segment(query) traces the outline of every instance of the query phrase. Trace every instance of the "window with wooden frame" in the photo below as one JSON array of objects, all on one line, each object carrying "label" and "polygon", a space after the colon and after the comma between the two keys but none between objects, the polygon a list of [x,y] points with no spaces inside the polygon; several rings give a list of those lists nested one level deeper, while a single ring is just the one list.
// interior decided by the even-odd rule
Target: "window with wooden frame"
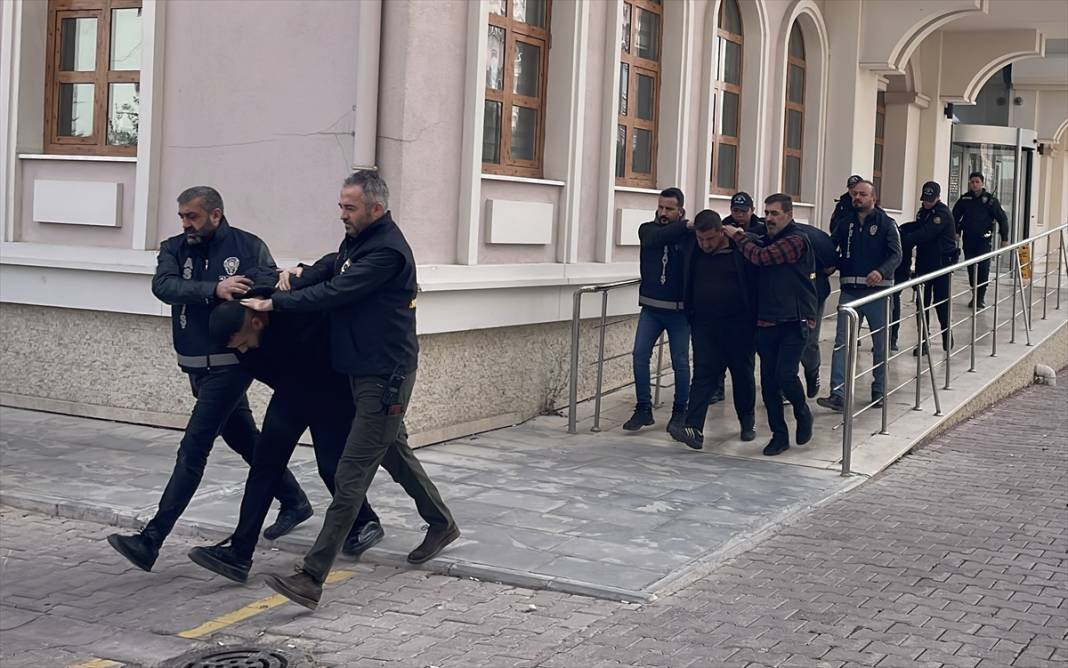
[{"label": "window with wooden frame", "polygon": [[801,200],[803,158],[806,70],[805,47],[799,25],[795,22],[790,33],[788,51],[786,86],[783,170],[783,191],[797,200]]},{"label": "window with wooden frame", "polygon": [[49,0],[47,41],[44,144],[46,153],[136,156],[138,135],[142,33],[141,22],[141,0]]},{"label": "window with wooden frame", "polygon": [[547,77],[550,10],[550,0],[490,0],[482,154],[483,172],[541,178],[543,169],[544,115]]},{"label": "window with wooden frame", "polygon": [[873,176],[872,180],[877,195],[882,192],[881,186],[883,171],[885,128],[886,111],[885,92],[880,91],[877,95],[877,99],[875,123],[875,132],[873,158]]},{"label": "window with wooden frame", "polygon": [[713,88],[713,121],[711,191],[716,194],[731,195],[738,189],[738,151],[740,131],[740,105],[742,85],[743,27],[737,0],[722,0],[714,46],[716,54],[717,70]]},{"label": "window with wooden frame", "polygon": [[618,116],[616,138],[616,184],[622,186],[656,188],[656,174],[657,124],[659,100],[662,6],[659,0],[627,0],[623,6],[623,22],[619,79]]}]

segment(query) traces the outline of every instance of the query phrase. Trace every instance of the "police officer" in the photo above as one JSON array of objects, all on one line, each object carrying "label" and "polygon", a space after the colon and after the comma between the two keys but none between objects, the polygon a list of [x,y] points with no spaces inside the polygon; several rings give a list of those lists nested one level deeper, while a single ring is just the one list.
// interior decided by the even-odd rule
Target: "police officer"
[{"label": "police officer", "polygon": [[[854,211],[849,218],[843,219],[832,236],[839,253],[840,305],[894,285],[894,273],[902,258],[901,242],[896,222],[875,204],[877,194],[871,181],[861,180],[853,187],[853,201]],[[873,339],[874,381],[871,388],[871,401],[878,406],[883,399],[886,377],[885,357],[886,317],[885,305],[880,299],[857,308],[862,322],[866,319]],[[831,371],[831,395],[816,400],[819,405],[837,411],[844,409],[845,349],[848,321],[839,311]]]},{"label": "police officer", "polygon": [[[984,189],[984,175],[980,172],[973,172],[969,175],[968,192],[961,196],[955,204],[952,211],[957,233],[961,236],[965,258],[970,259],[991,251],[995,222],[1002,247],[1008,243],[1008,222],[1007,217],[998,199]],[[974,287],[978,279],[978,308],[985,308],[985,297],[989,275],[990,260],[986,260],[968,267],[969,284]],[[974,307],[973,303],[969,302],[968,307]]]},{"label": "police officer", "polygon": [[376,171],[355,171],[343,182],[339,202],[346,235],[337,253],[327,255],[300,276],[312,285],[297,290],[277,293],[270,299],[249,299],[242,302],[257,311],[325,311],[329,314],[332,368],[349,377],[356,412],[336,474],[336,492],[314,545],[303,559],[300,571],[291,576],[269,575],[266,583],[277,592],[308,608],[317,608],[324,584],[380,463],[414,500],[421,516],[430,525],[423,541],[407,557],[410,563],[424,563],[460,536],[460,531],[436,488],[408,446],[404,418],[415,381],[418,357],[415,317],[417,282],[415,261],[407,241],[388,210],[388,186]]},{"label": "police officer", "polygon": [[[158,556],[159,549],[197,490],[216,436],[221,435],[228,446],[251,464],[258,433],[245,394],[253,379],[231,351],[211,341],[207,328],[212,307],[245,294],[253,282],[242,274],[260,265],[275,266],[266,245],[255,235],[230,226],[224,214],[222,198],[213,187],[199,186],[187,189],[178,196],[178,213],[184,232],[161,243],[152,289],[154,296],[172,306],[172,333],[178,364],[188,376],[196,401],[178,450],[176,463],[155,514],[138,535],[110,534],[107,539],[110,545],[138,567],[149,572]],[[282,505],[276,523],[265,532],[266,538],[277,538],[312,516],[312,507],[291,472],[285,470],[272,492]]]},{"label": "police officer", "polygon": [[857,183],[863,180],[862,176],[854,174],[847,178],[847,191],[841,196],[836,201],[835,207],[832,213],[829,225],[830,234],[833,236],[838,224],[842,219],[850,217],[853,211],[853,189]]},{"label": "police officer", "polygon": [[[915,221],[910,221],[899,226],[899,234],[901,238],[902,252],[902,260],[894,272],[894,285],[908,281],[912,276],[914,246],[911,241],[914,228],[919,224]],[[891,297],[892,304],[891,311],[890,340],[890,350],[895,352],[899,350],[898,340],[899,336],[901,313],[901,292],[896,292]]]},{"label": "police officer", "polygon": [[[914,225],[902,227],[902,245],[914,246],[916,250],[916,275],[920,276],[954,264],[958,260],[952,212],[940,201],[940,186],[937,182],[929,181],[923,185],[920,208]],[[948,299],[951,279],[946,275],[925,283],[923,293],[924,316],[929,323],[929,309],[933,298],[942,333],[943,348],[948,351],[951,346],[951,337]],[[921,354],[921,349],[918,345],[913,354]]]},{"label": "police officer", "polygon": [[[326,317],[319,313],[256,313],[234,301],[221,303],[212,312],[209,325],[212,340],[235,351],[242,364],[254,377],[274,390],[265,414],[260,437],[243,493],[238,524],[227,543],[193,548],[189,553],[190,559],[208,570],[238,582],[247,582],[254,549],[271,501],[270,491],[284,470],[302,434],[310,428],[319,475],[330,492],[334,494],[336,471],[354,413],[353,403],[347,377],[330,369],[329,330]],[[385,536],[379,519],[365,499],[342,548],[343,553],[357,557]],[[274,288],[258,287],[246,293],[246,297],[272,295]],[[268,277],[273,284],[276,279],[273,269]]]}]

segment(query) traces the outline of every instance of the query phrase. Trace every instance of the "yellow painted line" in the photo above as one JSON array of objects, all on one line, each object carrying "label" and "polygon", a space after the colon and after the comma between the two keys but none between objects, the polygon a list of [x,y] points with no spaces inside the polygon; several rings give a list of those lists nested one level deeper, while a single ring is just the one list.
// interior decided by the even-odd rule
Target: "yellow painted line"
[{"label": "yellow painted line", "polygon": [[116,668],[126,665],[115,661],[105,659],[95,658],[86,662],[72,665],[68,668]]},{"label": "yellow painted line", "polygon": [[[280,593],[275,595],[256,601],[237,610],[220,616],[194,628],[178,633],[179,637],[190,639],[200,638],[215,632],[232,624],[242,621],[290,601]],[[345,580],[355,575],[354,571],[338,570],[330,573],[326,579],[326,584],[334,584]],[[86,665],[78,668],[111,668],[120,664],[107,664],[109,665],[92,666]]]}]

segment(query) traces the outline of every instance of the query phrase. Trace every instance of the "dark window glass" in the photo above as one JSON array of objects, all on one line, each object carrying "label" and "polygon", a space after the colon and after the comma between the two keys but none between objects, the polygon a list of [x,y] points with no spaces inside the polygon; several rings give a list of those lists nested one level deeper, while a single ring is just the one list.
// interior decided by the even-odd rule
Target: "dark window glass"
[{"label": "dark window glass", "polygon": [[729,92],[723,92],[722,97],[722,108],[721,127],[720,134],[737,137],[739,133],[739,95]]},{"label": "dark window glass", "polygon": [[535,158],[535,146],[537,130],[537,110],[518,106],[512,106],[511,133],[511,159],[533,161]]},{"label": "dark window glass", "polygon": [[883,144],[875,144],[874,151],[873,170],[881,172],[882,171],[883,151]]},{"label": "dark window glass", "polygon": [[805,74],[804,69],[796,65],[792,64],[788,66],[788,78],[787,99],[788,101],[800,104],[804,102],[804,92]]},{"label": "dark window glass", "polygon": [[498,26],[490,25],[488,29],[488,49],[486,71],[486,87],[495,90],[502,90],[503,86],[505,50],[505,30]]},{"label": "dark window glass", "polygon": [[626,115],[628,112],[629,86],[629,65],[626,63],[620,63],[620,72],[619,115]]},{"label": "dark window glass", "polygon": [[541,55],[540,48],[535,45],[516,40],[515,45],[513,93],[529,97],[538,97],[539,68]]},{"label": "dark window glass", "polygon": [[805,50],[803,38],[798,24],[795,22],[791,30],[789,42],[789,54],[791,57],[803,60],[805,59]]},{"label": "dark window glass", "polygon": [[92,71],[96,70],[97,18],[64,18],[61,22],[60,71]]},{"label": "dark window glass", "polygon": [[632,5],[629,3],[624,3],[623,10],[622,50],[627,53],[631,52]]},{"label": "dark window glass", "polygon": [[641,129],[635,129],[633,141],[632,166],[632,170],[636,173],[652,173],[652,131]]},{"label": "dark window glass", "polygon": [[512,0],[513,4],[513,18],[520,21],[536,27],[544,27],[546,10],[546,0]]},{"label": "dark window glass", "polygon": [[786,145],[788,149],[802,149],[802,136],[803,116],[802,112],[790,109],[788,109],[787,112]]},{"label": "dark window glass", "polygon": [[717,187],[725,189],[736,189],[737,151],[737,147],[733,145],[724,143],[719,143],[718,148],[717,175]]},{"label": "dark window glass", "polygon": [[723,46],[723,60],[722,79],[725,83],[740,85],[742,73],[741,65],[742,49],[739,44],[726,40],[722,40]]},{"label": "dark window glass", "polygon": [[625,177],[625,172],[626,130],[625,126],[617,125],[616,150],[616,176],[620,178]]},{"label": "dark window glass", "polygon": [[501,102],[486,100],[484,108],[484,124],[483,139],[482,162],[500,164],[501,112]]},{"label": "dark window glass", "polygon": [[636,114],[638,118],[645,120],[653,120],[653,111],[655,100],[655,80],[651,77],[639,74],[637,76],[637,105]]},{"label": "dark window glass", "polygon": [[796,197],[800,197],[801,167],[801,161],[799,157],[791,156],[785,157],[785,187],[786,193]]},{"label": "dark window glass", "polygon": [[58,135],[62,137],[90,137],[93,133],[94,84],[75,83],[77,84],[60,84],[59,88],[58,123]]},{"label": "dark window glass", "polygon": [[637,46],[637,55],[641,58],[657,61],[659,52],[659,16],[653,13],[639,8],[638,13]]},{"label": "dark window glass", "polygon": [[725,31],[740,35],[742,34],[742,22],[739,9],[736,0],[722,0],[719,27]]}]

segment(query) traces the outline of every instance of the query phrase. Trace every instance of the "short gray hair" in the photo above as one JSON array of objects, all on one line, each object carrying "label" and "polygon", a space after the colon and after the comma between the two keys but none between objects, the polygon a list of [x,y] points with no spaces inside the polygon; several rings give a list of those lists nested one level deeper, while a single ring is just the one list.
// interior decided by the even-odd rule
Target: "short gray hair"
[{"label": "short gray hair", "polygon": [[178,197],[177,201],[180,205],[189,203],[196,199],[201,198],[204,209],[210,213],[216,209],[224,212],[224,205],[223,200],[218,191],[209,186],[196,186],[185,189]]},{"label": "short gray hair", "polygon": [[367,170],[360,170],[353,173],[344,180],[343,187],[359,186],[362,190],[365,204],[373,204],[378,203],[388,210],[389,188],[377,171]]}]

